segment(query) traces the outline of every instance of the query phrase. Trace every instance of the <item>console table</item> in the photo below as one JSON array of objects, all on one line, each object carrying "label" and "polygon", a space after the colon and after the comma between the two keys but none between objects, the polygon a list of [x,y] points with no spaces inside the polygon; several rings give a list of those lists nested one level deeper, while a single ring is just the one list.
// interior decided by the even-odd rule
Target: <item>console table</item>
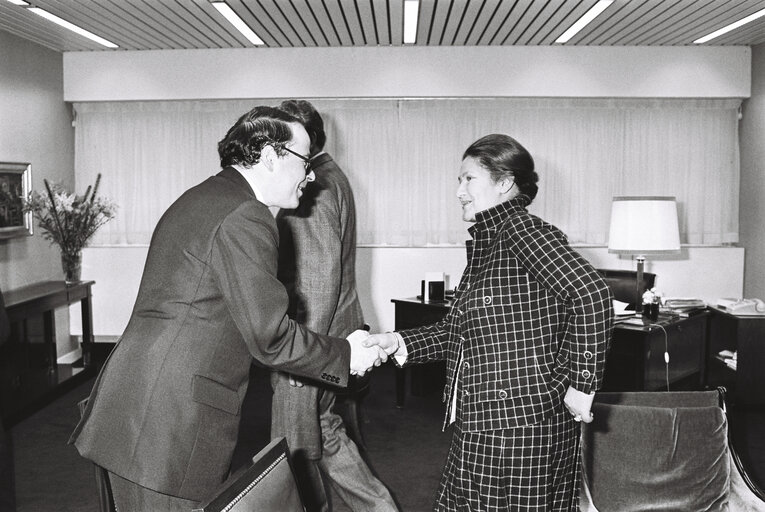
[{"label": "console table", "polygon": [[[706,356],[708,371],[705,384],[709,387],[724,386],[729,389],[736,405],[753,406],[765,406],[765,316],[738,316],[710,306],[709,331],[709,341]],[[731,369],[716,356],[722,349],[737,353],[737,366],[735,370]]]},{"label": "console table", "polygon": [[[642,321],[638,324],[615,323],[611,346],[604,375],[602,391],[621,391],[666,390],[668,369],[670,389],[701,389],[705,378],[705,361],[708,313],[703,310],[686,318],[662,314],[656,322]],[[411,394],[418,396],[442,391],[445,383],[445,364],[440,362],[418,365],[396,370],[396,405],[403,408],[406,392],[406,381],[409,376]],[[395,330],[417,327],[437,322],[448,312],[451,301],[424,301],[417,298],[391,299],[395,306]],[[665,332],[670,362],[667,368],[664,360]]]},{"label": "console table", "polygon": [[[84,281],[69,285],[62,281],[45,281],[4,292],[5,304],[11,327],[10,340],[0,348],[0,410],[7,425],[13,424],[90,376],[89,365],[90,351],[93,341],[91,290],[94,281]],[[62,365],[57,364],[55,316],[55,310],[78,302],[81,304],[83,338],[82,349],[83,353],[82,366]]]}]

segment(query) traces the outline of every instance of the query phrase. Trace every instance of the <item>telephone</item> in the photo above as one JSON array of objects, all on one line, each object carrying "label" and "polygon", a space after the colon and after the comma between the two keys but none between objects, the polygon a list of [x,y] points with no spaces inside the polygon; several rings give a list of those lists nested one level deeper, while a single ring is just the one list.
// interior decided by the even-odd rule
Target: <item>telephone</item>
[{"label": "telephone", "polygon": [[719,299],[717,305],[720,308],[731,314],[744,316],[749,315],[761,315],[765,316],[765,302],[759,299]]}]

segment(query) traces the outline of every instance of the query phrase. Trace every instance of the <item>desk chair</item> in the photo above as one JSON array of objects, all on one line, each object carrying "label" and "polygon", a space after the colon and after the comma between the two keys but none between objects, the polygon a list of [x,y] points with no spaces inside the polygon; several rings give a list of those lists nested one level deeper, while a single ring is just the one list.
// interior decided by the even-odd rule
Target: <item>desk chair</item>
[{"label": "desk chair", "polygon": [[580,492],[580,511],[585,512],[608,512],[704,510],[765,511],[765,493],[749,478],[730,440],[723,387],[713,391],[596,393],[593,406],[594,422],[582,425],[582,474]]},{"label": "desk chair", "polygon": [[283,437],[275,439],[254,457],[252,466],[228,479],[214,496],[192,512],[241,512],[260,511],[305,512],[289,460],[287,441]]},{"label": "desk chair", "polygon": [[[637,271],[627,270],[597,269],[608,285],[614,299],[627,303],[634,308],[637,291]],[[656,276],[654,273],[644,272],[641,288],[641,293],[654,287]]]},{"label": "desk chair", "polygon": [[[108,473],[104,468],[94,463],[93,462],[96,487],[99,499],[98,502],[99,508],[99,512],[116,512],[116,508],[115,506]],[[88,398],[86,398],[77,403],[81,418],[83,416],[88,402]]]}]

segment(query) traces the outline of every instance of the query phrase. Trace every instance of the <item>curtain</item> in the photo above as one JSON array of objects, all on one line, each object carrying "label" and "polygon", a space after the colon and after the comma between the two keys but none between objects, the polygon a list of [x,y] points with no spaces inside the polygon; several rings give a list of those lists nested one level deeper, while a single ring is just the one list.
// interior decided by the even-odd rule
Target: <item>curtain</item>
[{"label": "curtain", "polygon": [[[475,139],[492,132],[512,135],[532,153],[540,178],[540,191],[529,211],[562,229],[574,245],[606,245],[612,196],[627,195],[668,195],[677,197],[682,243],[697,245],[718,245],[738,242],[739,163],[738,144],[738,99],[601,99],[517,98],[475,99],[311,99],[324,118],[328,138],[326,149],[347,172],[358,204],[358,245],[416,247],[461,244],[468,237],[455,194],[462,153]],[[276,105],[279,100],[236,100],[76,103],[75,172],[78,190],[94,182],[97,174],[102,173],[101,193],[119,205],[117,217],[98,232],[92,245],[146,245],[161,214],[182,192],[218,171],[217,143],[240,115],[258,104]]]}]

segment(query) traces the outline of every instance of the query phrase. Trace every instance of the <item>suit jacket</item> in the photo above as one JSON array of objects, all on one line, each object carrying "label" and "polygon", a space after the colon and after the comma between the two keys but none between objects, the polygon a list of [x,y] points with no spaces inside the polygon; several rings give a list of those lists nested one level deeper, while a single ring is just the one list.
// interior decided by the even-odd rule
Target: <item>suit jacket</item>
[{"label": "suit jacket", "polygon": [[258,201],[243,176],[233,168],[228,168],[184,193],[162,216],[153,235],[137,299],[127,328],[96,381],[84,416],[70,439],[83,456],[126,479],[162,493],[198,501],[207,498],[227,476],[238,432],[241,405],[247,388],[251,358],[271,367],[341,386],[348,384],[350,349],[346,341],[315,334],[287,318],[288,294],[276,277],[278,234],[275,222],[267,207]]},{"label": "suit jacket", "polygon": [[[280,237],[279,266],[279,279],[285,284],[290,296],[290,316],[318,333],[344,337],[363,325],[363,314],[356,290],[355,267],[356,241],[356,223],[354,198],[348,179],[329,154],[322,153],[311,161],[317,179],[307,187],[297,210],[282,211],[277,217]],[[331,406],[333,395],[310,385],[299,388],[290,386],[285,375],[275,373],[272,377],[274,392],[272,412],[272,437],[285,436],[291,449],[301,449],[308,458],[317,459],[321,457],[321,435],[318,416],[324,408]]]},{"label": "suit jacket", "polygon": [[442,359],[447,359],[447,384],[443,393],[447,408],[445,427],[449,418],[452,394],[456,388],[463,432],[509,429],[532,424],[549,417],[560,404],[569,384],[585,393],[597,390],[601,381],[612,328],[611,292],[598,272],[568,245],[565,235],[555,227],[528,213],[525,207],[531,200],[522,195],[475,215],[477,221],[469,230],[473,238],[467,242],[468,266],[455,293],[455,301],[442,322],[417,329],[401,331],[408,353],[406,364]]}]

